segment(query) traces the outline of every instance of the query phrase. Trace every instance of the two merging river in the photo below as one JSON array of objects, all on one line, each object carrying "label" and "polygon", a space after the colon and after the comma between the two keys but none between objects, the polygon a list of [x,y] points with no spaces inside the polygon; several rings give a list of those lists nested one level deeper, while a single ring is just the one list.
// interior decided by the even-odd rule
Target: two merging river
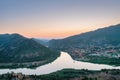
[{"label": "two merging river", "polygon": [[12,69],[0,69],[0,74],[3,74],[9,72],[21,73],[26,74],[32,75],[33,74],[39,75],[43,74],[47,74],[58,71],[59,70],[67,68],[80,69],[96,70],[107,69],[120,69],[120,65],[119,67],[110,66],[110,65],[97,64],[85,62],[78,61],[74,61],[69,54],[65,52],[61,52],[60,58],[59,56],[55,61],[54,61],[51,63],[41,66],[40,66],[35,69],[22,68]]}]

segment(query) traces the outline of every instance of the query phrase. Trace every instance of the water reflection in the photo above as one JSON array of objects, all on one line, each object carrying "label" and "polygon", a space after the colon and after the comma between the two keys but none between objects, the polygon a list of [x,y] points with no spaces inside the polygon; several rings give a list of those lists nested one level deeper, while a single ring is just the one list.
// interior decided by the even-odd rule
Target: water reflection
[{"label": "water reflection", "polygon": [[8,72],[12,72],[12,71],[16,73],[20,72],[24,74],[36,74],[37,75],[46,74],[60,70],[66,68],[82,69],[94,70],[109,69],[120,69],[120,65],[119,67],[115,67],[107,65],[100,64],[96,64],[85,62],[78,61],[74,61],[69,54],[65,52],[61,52],[60,58],[59,56],[55,61],[54,61],[51,63],[38,67],[35,69],[20,68],[16,69],[0,69],[0,74],[7,73]]}]

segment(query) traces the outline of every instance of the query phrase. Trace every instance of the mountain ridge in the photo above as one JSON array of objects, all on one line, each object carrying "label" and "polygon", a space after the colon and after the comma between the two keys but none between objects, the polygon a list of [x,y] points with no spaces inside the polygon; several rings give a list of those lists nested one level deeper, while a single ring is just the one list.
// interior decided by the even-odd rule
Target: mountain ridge
[{"label": "mountain ridge", "polygon": [[15,64],[19,63],[23,64],[22,63],[32,62],[39,61],[41,65],[42,64],[55,60],[59,55],[58,52],[53,51],[50,49],[40,44],[39,44],[35,41],[31,39],[25,37],[19,34],[15,34],[17,33],[13,34],[0,34],[0,63],[14,63],[12,64],[16,63]]},{"label": "mountain ridge", "polygon": [[[72,36],[62,39],[53,40],[49,41],[49,47],[52,49],[57,50],[64,51],[69,53],[73,59],[78,60],[83,60],[83,58],[85,58],[84,61],[90,60],[90,58],[101,57],[106,57],[110,59],[110,58],[114,58],[116,59],[115,61],[117,61],[118,59],[115,58],[117,58],[119,58],[120,54],[120,36],[119,38],[120,34],[120,24],[112,26],[111,26],[100,29],[99,29],[92,31],[80,34],[73,36]],[[111,61],[107,63],[110,64],[110,63],[114,64],[115,64],[115,62],[113,63],[113,61],[109,60]],[[96,56],[91,56],[93,55],[98,55]],[[113,51],[115,52],[110,52]]]}]

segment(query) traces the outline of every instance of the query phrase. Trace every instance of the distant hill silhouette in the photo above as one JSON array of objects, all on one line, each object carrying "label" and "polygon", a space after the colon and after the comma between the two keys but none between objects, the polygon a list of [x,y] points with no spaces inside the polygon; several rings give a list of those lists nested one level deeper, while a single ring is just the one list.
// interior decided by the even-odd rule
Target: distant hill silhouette
[{"label": "distant hill silhouette", "polygon": [[40,44],[45,45],[43,46],[48,46],[48,44],[49,40],[45,39],[32,38],[32,40],[33,40],[39,43]]}]

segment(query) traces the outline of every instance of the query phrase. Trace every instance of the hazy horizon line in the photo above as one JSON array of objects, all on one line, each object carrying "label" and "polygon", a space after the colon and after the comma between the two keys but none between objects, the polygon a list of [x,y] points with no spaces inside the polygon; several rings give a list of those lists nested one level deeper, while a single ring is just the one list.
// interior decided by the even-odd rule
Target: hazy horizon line
[{"label": "hazy horizon line", "polygon": [[[120,25],[120,23],[116,24],[115,24],[107,26],[101,28],[101,27],[94,30],[87,31],[82,33],[75,34],[65,37],[61,37],[63,36],[56,38],[50,38],[38,37],[27,37],[26,35],[19,33],[15,32],[11,33],[1,33],[4,34],[11,34],[9,35],[14,34],[19,34],[27,38],[32,38],[41,39],[45,39],[49,40],[54,39],[62,39],[73,36],[83,34],[88,32],[95,31],[97,30],[106,28],[118,25]],[[0,33],[0,35],[1,35],[1,34]]]}]

